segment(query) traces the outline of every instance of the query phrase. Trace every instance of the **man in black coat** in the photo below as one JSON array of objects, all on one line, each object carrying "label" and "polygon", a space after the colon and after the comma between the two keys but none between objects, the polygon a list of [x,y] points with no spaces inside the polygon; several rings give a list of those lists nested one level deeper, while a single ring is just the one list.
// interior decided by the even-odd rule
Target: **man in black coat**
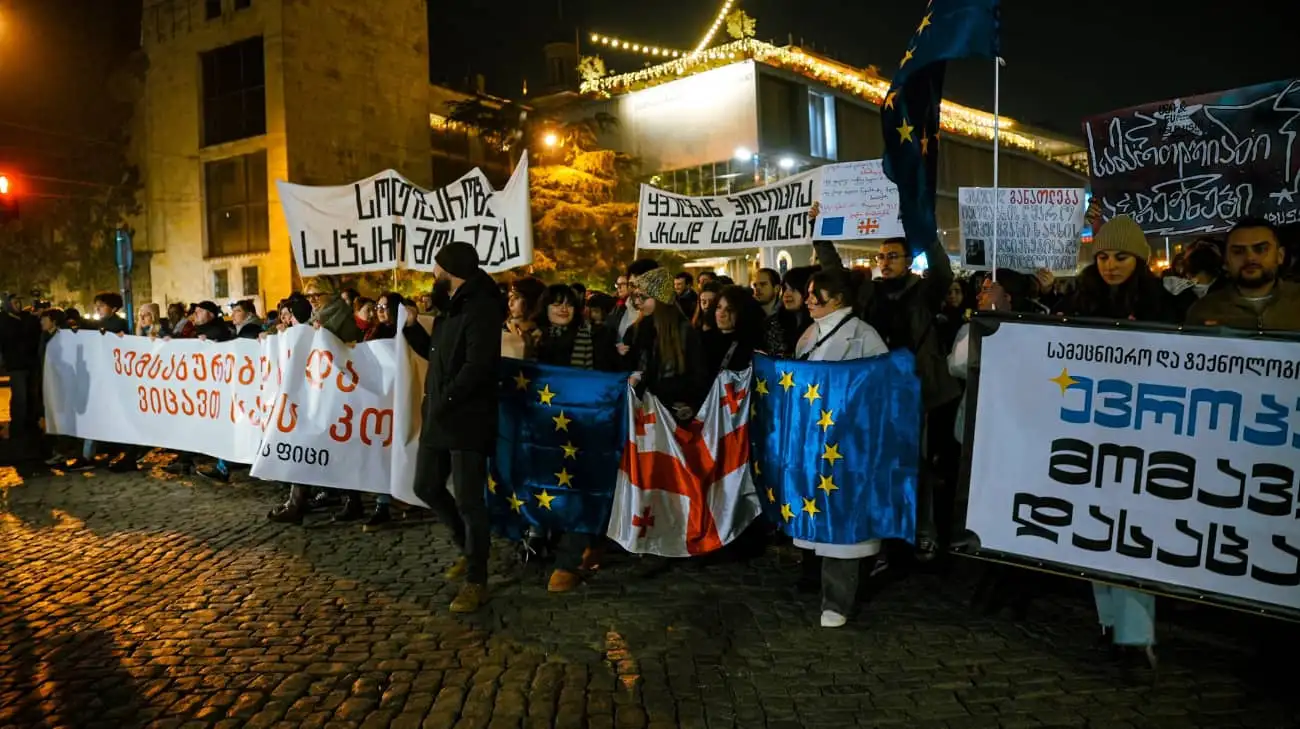
[{"label": "man in black coat", "polygon": [[[428,364],[422,425],[414,492],[440,514],[441,521],[452,526],[454,537],[463,555],[446,573],[449,580],[464,576],[466,581],[451,605],[452,612],[475,612],[486,598],[490,528],[484,493],[488,476],[488,458],[495,450],[497,437],[498,389],[501,354],[502,305],[500,292],[491,277],[480,268],[477,252],[467,243],[456,242],[443,247],[435,257],[437,279],[452,291],[445,315],[439,318],[430,336],[417,323],[406,328],[406,335],[417,352],[427,353]],[[446,487],[450,475],[452,492]]]}]

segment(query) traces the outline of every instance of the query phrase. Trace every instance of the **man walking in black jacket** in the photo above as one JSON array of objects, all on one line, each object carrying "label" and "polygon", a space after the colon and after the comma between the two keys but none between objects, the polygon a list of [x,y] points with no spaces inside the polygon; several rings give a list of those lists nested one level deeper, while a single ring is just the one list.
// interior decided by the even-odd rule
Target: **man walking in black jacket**
[{"label": "man walking in black jacket", "polygon": [[[496,283],[480,267],[477,252],[470,244],[457,242],[447,245],[435,256],[437,280],[450,282],[451,297],[446,312],[428,336],[418,324],[406,327],[406,335],[418,353],[427,351],[428,362],[423,417],[414,490],[450,527],[463,556],[445,573],[449,580],[464,577],[465,582],[450,607],[453,612],[476,612],[485,599],[490,538],[489,519],[484,496],[488,475],[488,458],[495,450],[497,435],[498,384],[501,355],[502,302]],[[452,492],[447,491],[448,475],[451,479]]]}]

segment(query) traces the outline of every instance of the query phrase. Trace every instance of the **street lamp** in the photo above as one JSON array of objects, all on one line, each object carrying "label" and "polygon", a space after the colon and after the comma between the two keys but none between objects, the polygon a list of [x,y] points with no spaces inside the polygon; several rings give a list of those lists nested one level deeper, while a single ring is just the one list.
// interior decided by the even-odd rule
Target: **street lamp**
[{"label": "street lamp", "polygon": [[10,191],[10,181],[6,175],[0,175],[0,195],[8,195]]},{"label": "street lamp", "polygon": [[553,132],[547,132],[543,139],[544,143],[547,147],[554,148],[559,142],[558,136]]},{"label": "street lamp", "polygon": [[734,158],[738,161],[750,161],[754,154],[747,147],[741,146],[735,149],[734,154]]},{"label": "street lamp", "polygon": [[782,157],[778,163],[779,167],[784,170],[789,170],[793,168],[795,164],[795,160],[790,157]]}]

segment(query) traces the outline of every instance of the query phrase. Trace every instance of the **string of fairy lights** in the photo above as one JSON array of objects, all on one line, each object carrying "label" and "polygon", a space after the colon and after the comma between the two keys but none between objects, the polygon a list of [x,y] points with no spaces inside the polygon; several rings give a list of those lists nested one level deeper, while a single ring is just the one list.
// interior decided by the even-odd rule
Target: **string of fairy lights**
[{"label": "string of fairy lights", "polygon": [[[822,60],[795,47],[784,48],[751,38],[745,38],[721,45],[688,53],[642,44],[636,44],[596,35],[595,42],[620,49],[635,50],[668,58],[665,62],[634,71],[583,82],[581,92],[608,95],[657,85],[726,64],[738,59],[748,59],[789,70],[878,105],[884,104],[889,87],[887,81],[872,74]],[[1015,122],[1005,117],[995,118],[992,114],[943,100],[940,112],[940,130],[991,142],[996,123],[1002,144],[1035,152],[1039,145],[1032,137],[1013,131]],[[716,34],[717,22],[706,35],[705,46]],[[718,17],[725,17],[733,3],[729,0]]]},{"label": "string of fairy lights", "polygon": [[709,29],[691,52],[646,43],[642,43],[599,33],[591,33],[589,37],[593,44],[619,51],[638,53],[653,57],[672,58],[688,57],[702,54],[714,40],[735,4],[737,0],[724,0]]}]

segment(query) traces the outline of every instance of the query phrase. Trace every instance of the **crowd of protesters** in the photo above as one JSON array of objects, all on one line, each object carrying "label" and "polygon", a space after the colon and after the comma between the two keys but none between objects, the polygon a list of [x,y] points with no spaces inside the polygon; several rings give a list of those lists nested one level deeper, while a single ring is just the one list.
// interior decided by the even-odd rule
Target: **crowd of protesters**
[{"label": "crowd of protesters", "polygon": [[[404,338],[430,361],[415,492],[450,526],[463,555],[447,576],[466,580],[451,609],[472,612],[486,599],[488,524],[484,500],[489,456],[495,451],[498,365],[502,356],[592,370],[628,372],[639,393],[653,392],[682,423],[693,419],[718,371],[747,369],[754,355],[841,362],[907,348],[914,354],[921,387],[925,422],[915,545],[797,543],[804,555],[801,584],[822,594],[821,624],[833,628],[845,624],[857,601],[860,580],[883,571],[900,551],[924,563],[963,538],[956,509],[970,315],[977,310],[1300,332],[1300,286],[1283,278],[1288,262],[1277,230],[1265,220],[1241,219],[1223,240],[1202,239],[1189,246],[1162,277],[1151,270],[1152,251],[1138,224],[1124,215],[1102,223],[1095,209],[1088,211],[1097,235],[1081,249],[1082,269],[1076,277],[1059,279],[1047,271],[956,277],[938,241],[923,249],[930,266],[923,274],[913,270],[917,252],[902,238],[882,241],[873,268],[847,268],[833,244],[814,242],[815,264],[788,270],[758,269],[745,287],[722,275],[674,273],[647,258],[630,263],[609,294],[523,276],[499,283],[482,271],[472,247],[452,244],[438,253],[437,284],[417,302],[390,291],[371,299],[319,277],[260,317],[251,301],[236,302],[227,313],[212,302],[142,306],[133,333],[149,337],[224,340],[272,336],[294,326],[321,326],[349,344],[398,336],[398,307],[406,307]],[[120,295],[105,292],[95,298],[93,319],[72,310],[19,311],[8,297],[3,302],[3,353],[14,391],[14,433],[36,433],[41,401],[40,365],[45,344],[60,329],[96,329],[118,335],[128,333]],[[1094,593],[1103,633],[1119,654],[1154,666],[1154,600],[1144,593],[1096,584]],[[380,496],[367,517],[360,492],[290,486],[288,498],[267,514],[272,521],[300,525],[307,514],[339,505],[334,520],[378,525],[395,518],[391,499]],[[587,535],[533,534],[555,557],[549,590],[568,593],[601,563],[604,541]],[[1034,588],[1023,572],[991,570],[984,588],[1001,602],[1028,600]],[[81,443],[79,451],[45,438],[49,466],[72,471],[96,468],[96,443]],[[113,471],[138,469],[144,450],[126,445],[102,464]],[[759,523],[734,548],[761,551],[773,531]],[[218,461],[196,470],[208,478],[229,481],[232,465]],[[167,468],[181,474],[195,469],[196,456],[181,453]]]}]

